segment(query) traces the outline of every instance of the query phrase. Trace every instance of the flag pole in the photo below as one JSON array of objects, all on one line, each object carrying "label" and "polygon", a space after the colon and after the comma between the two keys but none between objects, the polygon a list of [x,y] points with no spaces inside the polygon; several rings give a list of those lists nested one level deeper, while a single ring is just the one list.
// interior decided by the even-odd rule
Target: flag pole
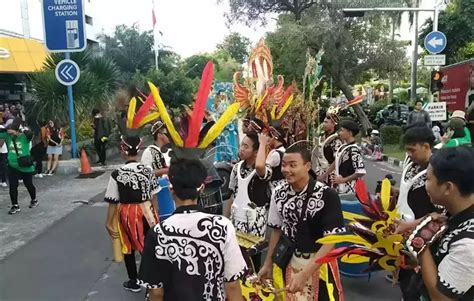
[{"label": "flag pole", "polygon": [[159,56],[158,49],[157,37],[156,30],[156,23],[155,6],[155,2],[156,1],[152,0],[152,16],[153,32],[154,46],[155,64],[155,69],[158,70],[158,54]]}]

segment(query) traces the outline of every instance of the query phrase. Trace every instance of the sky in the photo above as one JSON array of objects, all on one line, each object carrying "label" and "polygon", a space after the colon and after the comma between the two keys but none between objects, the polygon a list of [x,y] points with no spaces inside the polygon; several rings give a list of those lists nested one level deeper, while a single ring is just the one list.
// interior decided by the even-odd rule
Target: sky
[{"label": "sky", "polygon": [[[226,25],[224,14],[228,9],[227,0],[221,1],[220,5],[217,0],[155,0],[155,13],[157,20],[157,27],[163,34],[160,38],[159,43],[168,47],[184,57],[203,52],[212,52],[220,41],[228,34],[233,31],[239,32],[250,39],[255,44],[266,32],[275,28],[275,21],[271,19],[266,27],[257,26],[250,29],[242,24],[233,25],[230,29]],[[94,30],[98,33],[103,32],[111,34],[115,26],[121,24],[131,25],[137,23],[142,30],[152,30],[152,0],[83,0],[88,4],[86,12],[94,18]],[[21,9],[20,4],[21,0],[0,0],[0,29],[22,33]],[[24,0],[28,1],[31,37],[43,39],[41,0]],[[410,31],[406,14],[400,32],[400,39],[409,40],[413,36]],[[420,7],[433,7],[435,0],[422,0]],[[432,15],[428,13],[420,13],[420,26],[426,18]]]}]

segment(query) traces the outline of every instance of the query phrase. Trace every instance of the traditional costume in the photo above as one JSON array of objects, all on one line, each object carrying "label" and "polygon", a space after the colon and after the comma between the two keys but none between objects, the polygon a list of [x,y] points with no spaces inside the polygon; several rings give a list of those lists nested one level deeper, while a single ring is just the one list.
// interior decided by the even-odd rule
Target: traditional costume
[{"label": "traditional costume", "polygon": [[[173,215],[156,226],[147,238],[142,264],[140,268],[139,283],[149,288],[164,288],[164,300],[225,300],[224,283],[239,280],[246,272],[246,265],[237,242],[235,230],[231,222],[224,217],[203,212],[203,208],[197,205],[178,207]],[[166,111],[158,90],[153,84],[149,83],[151,91],[161,117],[168,130],[172,141],[171,165],[182,158],[193,159],[200,159],[206,150],[239,111],[239,104],[235,103],[229,106],[220,118],[214,123],[202,127],[205,105],[209,94],[213,76],[213,65],[210,61],[205,67],[193,111],[190,117],[188,125],[184,132],[185,136],[179,134]]]},{"label": "traditional costume", "polygon": [[[320,182],[316,182],[311,196],[307,198],[308,185],[302,192],[295,192],[289,183],[285,183],[276,189],[271,201],[269,217],[269,226],[281,230],[283,234],[296,244],[296,249],[284,273],[286,282],[289,283],[291,277],[313,261],[317,252],[321,246],[315,241],[330,234],[340,233],[344,231],[341,203],[337,194],[327,186]],[[286,294],[286,300],[343,300],[342,287],[340,280],[337,262],[333,260],[327,264],[323,264],[308,280],[304,289],[301,293],[291,294]],[[307,204],[305,212],[301,212],[307,199]],[[298,227],[299,223],[303,223],[307,227]],[[308,231],[301,231],[301,229],[308,229]]]},{"label": "traditional costume", "polygon": [[[170,145],[164,145],[160,148],[158,145],[152,144],[147,147],[143,152],[141,159],[142,163],[152,168],[153,172],[154,171],[162,169],[169,167],[170,162],[170,158],[169,153],[171,149]],[[153,124],[151,131],[152,135],[155,135],[158,131],[162,129],[164,125],[161,121],[157,121],[157,122]]]}]

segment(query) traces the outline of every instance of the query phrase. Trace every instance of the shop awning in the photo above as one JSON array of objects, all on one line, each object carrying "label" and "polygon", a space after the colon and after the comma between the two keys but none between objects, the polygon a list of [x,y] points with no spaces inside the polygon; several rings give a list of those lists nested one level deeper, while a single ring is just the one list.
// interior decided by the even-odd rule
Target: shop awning
[{"label": "shop awning", "polygon": [[35,40],[21,38],[7,37],[0,37],[0,73],[31,73],[41,69],[44,61],[48,54],[47,50],[43,44]]}]

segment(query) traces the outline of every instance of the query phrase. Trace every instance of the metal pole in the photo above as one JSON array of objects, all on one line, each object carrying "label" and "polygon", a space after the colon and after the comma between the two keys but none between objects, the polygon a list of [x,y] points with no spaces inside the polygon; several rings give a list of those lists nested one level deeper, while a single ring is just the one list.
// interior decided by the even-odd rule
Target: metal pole
[{"label": "metal pole", "polygon": [[[417,77],[417,71],[418,49],[418,11],[415,11],[414,16],[414,30],[413,51],[412,59],[411,74],[411,88],[410,99],[413,103],[416,99],[416,95]],[[415,7],[418,7],[419,3],[419,0],[416,0]]]},{"label": "metal pole", "polygon": [[[74,105],[73,90],[72,85],[68,86],[67,87],[68,102],[69,118],[71,137],[71,157],[76,159],[77,155],[76,132],[75,123]],[[66,59],[70,59],[70,53],[66,51],[65,56]]]},{"label": "metal pole", "polygon": [[438,3],[436,3],[435,6],[434,16],[433,23],[433,31],[438,31],[438,18],[439,12]]}]

